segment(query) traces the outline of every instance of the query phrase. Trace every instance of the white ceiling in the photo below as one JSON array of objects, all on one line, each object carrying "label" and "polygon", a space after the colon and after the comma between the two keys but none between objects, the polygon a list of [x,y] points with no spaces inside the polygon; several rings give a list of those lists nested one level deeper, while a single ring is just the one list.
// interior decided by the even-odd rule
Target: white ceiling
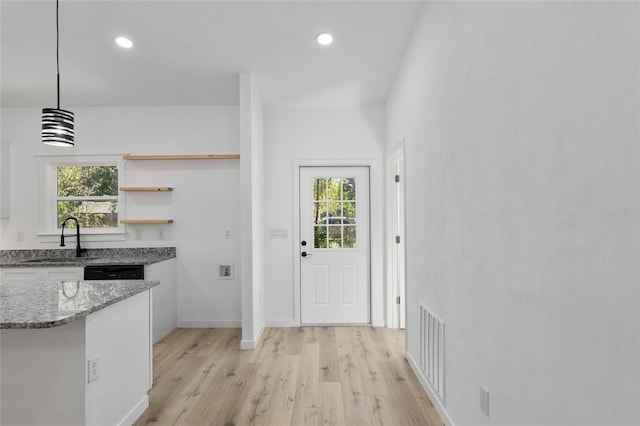
[{"label": "white ceiling", "polygon": [[[283,105],[351,105],[384,102],[407,43],[421,4],[416,1],[185,1],[60,0],[60,46],[61,108],[80,106],[236,105],[238,101],[238,72],[249,72],[254,74],[265,103]],[[0,0],[0,96],[3,107],[53,107],[56,101],[55,32],[55,1]],[[316,45],[315,36],[324,30],[333,33],[336,41],[329,48]],[[127,35],[135,44],[132,50],[124,50],[113,43],[116,35]]]}]

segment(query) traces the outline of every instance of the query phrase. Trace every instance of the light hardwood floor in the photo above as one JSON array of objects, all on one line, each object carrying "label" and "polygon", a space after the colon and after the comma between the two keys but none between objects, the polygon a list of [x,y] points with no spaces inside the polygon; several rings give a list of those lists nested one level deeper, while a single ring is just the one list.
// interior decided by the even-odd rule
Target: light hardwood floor
[{"label": "light hardwood floor", "polygon": [[154,385],[150,392],[150,406],[134,424],[183,425],[268,425],[272,426],[341,425],[417,425],[426,426],[443,424],[436,411],[404,358],[404,332],[397,330],[367,327],[304,327],[300,328],[270,328],[265,330],[258,348],[253,351],[240,351],[241,330],[237,329],[177,329],[154,346]]}]

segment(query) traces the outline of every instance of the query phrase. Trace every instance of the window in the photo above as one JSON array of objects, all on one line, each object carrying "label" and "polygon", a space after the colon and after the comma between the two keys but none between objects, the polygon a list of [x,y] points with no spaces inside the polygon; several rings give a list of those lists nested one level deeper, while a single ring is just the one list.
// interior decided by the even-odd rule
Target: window
[{"label": "window", "polygon": [[[118,188],[124,185],[124,170],[122,158],[113,156],[53,156],[37,158],[41,164],[43,187],[42,227],[44,231],[42,235],[58,234],[64,220],[71,216],[76,217],[80,223],[82,234],[108,234],[125,232],[118,219],[124,215],[124,200]],[[67,223],[66,227],[76,227],[73,221]]]},{"label": "window", "polygon": [[356,248],[356,191],[354,178],[314,178],[313,183],[314,206],[313,210],[314,220],[314,248]]},{"label": "window", "polygon": [[[114,165],[57,165],[56,170],[56,227],[60,228],[64,220],[70,216],[77,218],[82,228],[118,228],[118,167]],[[70,226],[76,226],[72,221]]]}]

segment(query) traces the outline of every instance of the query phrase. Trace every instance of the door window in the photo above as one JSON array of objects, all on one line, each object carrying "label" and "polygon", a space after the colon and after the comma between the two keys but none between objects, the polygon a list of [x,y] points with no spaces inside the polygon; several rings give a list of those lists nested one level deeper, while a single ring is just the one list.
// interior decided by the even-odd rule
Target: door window
[{"label": "door window", "polygon": [[312,189],[314,201],[313,209],[314,227],[314,249],[351,249],[356,248],[356,182],[355,178],[333,177],[312,179]]}]

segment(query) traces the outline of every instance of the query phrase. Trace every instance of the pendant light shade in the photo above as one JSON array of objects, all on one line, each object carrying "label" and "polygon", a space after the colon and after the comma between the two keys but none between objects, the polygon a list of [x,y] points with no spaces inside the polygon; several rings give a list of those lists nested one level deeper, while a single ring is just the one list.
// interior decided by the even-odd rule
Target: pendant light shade
[{"label": "pendant light shade", "polygon": [[42,140],[44,144],[63,147],[74,147],[74,115],[72,112],[60,109],[60,83],[59,60],[59,26],[58,11],[59,7],[58,0],[56,0],[56,55],[57,77],[57,108],[43,108],[42,113]]},{"label": "pendant light shade", "polygon": [[53,108],[43,108],[42,113],[42,139],[43,143],[54,146],[67,147],[74,146],[74,113],[69,111]]}]

